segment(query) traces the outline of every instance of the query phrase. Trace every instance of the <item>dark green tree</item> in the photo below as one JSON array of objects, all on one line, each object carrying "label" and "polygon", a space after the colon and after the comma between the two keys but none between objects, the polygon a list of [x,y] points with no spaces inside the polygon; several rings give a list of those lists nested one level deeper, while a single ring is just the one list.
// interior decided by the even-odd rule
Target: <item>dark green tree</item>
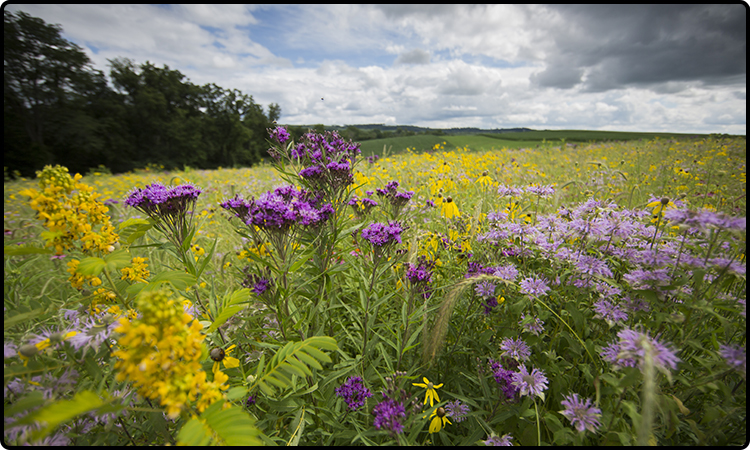
[{"label": "dark green tree", "polygon": [[107,96],[106,82],[102,73],[93,69],[90,61],[80,47],[62,38],[60,26],[47,24],[42,20],[21,12],[16,15],[4,10],[4,164],[10,171],[17,170],[28,176],[45,164],[64,163],[74,170],[80,170],[79,163],[105,151],[104,133],[94,116],[94,109],[102,106],[96,101]]}]

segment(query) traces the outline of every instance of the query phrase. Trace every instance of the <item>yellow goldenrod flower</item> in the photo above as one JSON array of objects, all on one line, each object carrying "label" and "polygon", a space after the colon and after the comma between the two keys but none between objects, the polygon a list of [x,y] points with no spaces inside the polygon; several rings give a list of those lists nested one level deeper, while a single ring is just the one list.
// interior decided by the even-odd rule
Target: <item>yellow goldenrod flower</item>
[{"label": "yellow goldenrod flower", "polygon": [[137,307],[142,313],[142,319],[119,318],[119,326],[115,331],[121,335],[118,341],[119,349],[112,354],[118,359],[115,364],[118,382],[128,378],[141,396],[150,399],[158,399],[170,418],[176,418],[189,402],[196,401],[196,406],[201,413],[213,402],[223,397],[222,391],[229,387],[226,383],[228,377],[219,370],[215,371],[213,381],[208,381],[200,363],[202,352],[202,342],[206,337],[201,333],[202,325],[189,314],[184,312],[182,298],[173,299],[169,291],[144,292],[136,299]]},{"label": "yellow goldenrod flower", "polygon": [[423,378],[424,383],[413,383],[414,386],[421,387],[426,389],[426,394],[424,403],[426,404],[429,399],[431,408],[434,404],[434,401],[440,402],[440,400],[436,390],[444,385],[442,383],[435,385],[431,382],[425,377]]}]

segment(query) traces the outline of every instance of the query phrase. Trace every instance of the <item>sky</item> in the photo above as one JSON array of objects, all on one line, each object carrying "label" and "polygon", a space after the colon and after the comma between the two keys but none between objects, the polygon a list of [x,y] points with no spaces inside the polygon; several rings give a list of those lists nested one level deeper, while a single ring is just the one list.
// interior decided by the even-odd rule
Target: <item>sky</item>
[{"label": "sky", "polygon": [[567,129],[655,132],[746,134],[746,30],[747,8],[744,4],[680,5],[406,5],[146,5],[142,4],[66,5],[5,4],[7,11],[21,11],[62,27],[64,38],[81,46],[97,69],[109,74],[109,59],[122,58],[181,71],[194,85],[211,83],[248,94],[264,108],[274,102],[282,108],[279,123],[293,125],[342,125],[365,124],[412,125],[436,128],[478,127],[486,129],[524,127],[542,130]]}]

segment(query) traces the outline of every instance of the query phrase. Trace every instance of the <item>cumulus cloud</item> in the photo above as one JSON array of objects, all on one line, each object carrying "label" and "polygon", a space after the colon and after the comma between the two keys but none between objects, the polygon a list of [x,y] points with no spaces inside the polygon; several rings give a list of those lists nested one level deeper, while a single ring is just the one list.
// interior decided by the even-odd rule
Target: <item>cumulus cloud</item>
[{"label": "cumulus cloud", "polygon": [[746,133],[746,15],[739,5],[463,5],[459,4],[415,5],[161,5],[8,5],[6,9],[19,10],[63,26],[64,36],[84,47],[97,68],[107,72],[107,59],[122,57],[179,70],[196,84],[214,83],[248,93],[260,104],[278,103],[282,109],[282,124],[338,124],[381,123],[444,127],[472,126],[485,128],[522,127]]}]

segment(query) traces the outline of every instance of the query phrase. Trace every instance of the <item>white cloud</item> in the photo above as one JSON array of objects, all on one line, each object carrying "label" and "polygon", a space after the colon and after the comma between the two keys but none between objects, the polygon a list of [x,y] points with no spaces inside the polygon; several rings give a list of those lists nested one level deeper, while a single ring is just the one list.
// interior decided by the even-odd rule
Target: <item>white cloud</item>
[{"label": "white cloud", "polygon": [[[240,89],[261,104],[278,103],[282,109],[282,124],[336,124],[381,123],[446,126],[612,129],[651,131],[746,133],[746,76],[742,74],[727,78],[677,78],[648,82],[648,71],[624,70],[638,83],[612,78],[612,87],[601,81],[615,64],[607,56],[626,54],[634,34],[623,26],[627,14],[619,21],[587,6],[561,8],[538,5],[176,5],[165,7],[138,4],[102,5],[7,5],[9,11],[21,10],[63,27],[64,36],[82,46],[98,69],[108,72],[107,59],[122,57],[179,70],[195,84],[214,83],[222,87]],[[586,17],[605,17],[597,23],[585,22]],[[686,40],[690,29],[678,28]],[[724,69],[730,73],[737,66],[729,64]],[[641,22],[632,22],[646,31]]]}]

